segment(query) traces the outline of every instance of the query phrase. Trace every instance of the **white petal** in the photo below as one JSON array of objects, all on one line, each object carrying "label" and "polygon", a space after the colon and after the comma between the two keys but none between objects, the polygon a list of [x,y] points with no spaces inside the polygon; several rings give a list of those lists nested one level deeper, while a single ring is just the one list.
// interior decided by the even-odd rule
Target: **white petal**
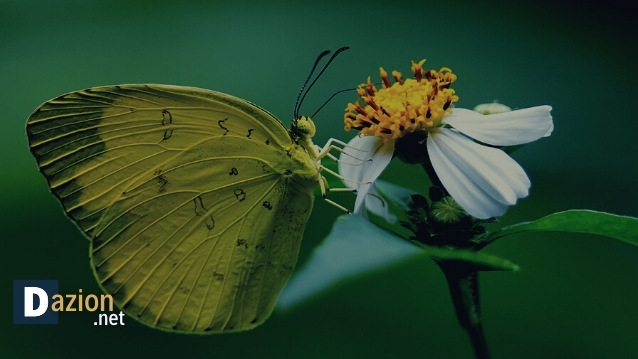
[{"label": "white petal", "polygon": [[387,166],[392,158],[394,150],[394,141],[384,142],[381,138],[373,136],[355,136],[343,150],[339,159],[339,174],[345,179],[344,183],[350,188],[357,190],[357,197],[355,203],[354,213],[359,213],[366,197],[373,183],[379,176]]},{"label": "white petal", "polygon": [[550,135],[553,129],[553,123],[551,113],[551,106],[538,106],[530,108],[488,115],[484,115],[474,111],[458,108],[453,109],[453,113],[443,118],[443,122],[450,125],[468,136],[485,143],[498,146],[507,146],[523,144],[534,141],[542,137],[546,137]]},{"label": "white petal", "polygon": [[503,104],[502,104],[495,102],[491,102],[493,103],[488,103],[480,104],[474,107],[473,111],[478,112],[485,115],[511,111],[511,108]]},{"label": "white petal", "polygon": [[428,151],[433,165],[436,163],[435,170],[440,179],[446,183],[446,188],[451,195],[460,206],[467,212],[474,217],[483,219],[501,215],[506,212],[507,206],[497,201],[492,200],[482,189],[472,182],[456,167],[452,164],[438,151],[434,147]]},{"label": "white petal", "polygon": [[375,184],[372,184],[371,188],[369,189],[368,194],[365,198],[365,206],[367,210],[384,219],[389,223],[395,223],[397,219],[396,215],[392,214],[389,210],[388,204],[386,202],[377,191]]},{"label": "white petal", "polygon": [[392,183],[377,179],[372,186],[365,199],[365,205],[368,211],[384,219],[389,223],[397,223],[397,216],[390,211],[390,206],[398,207],[406,211],[410,210],[409,202],[415,191]]},{"label": "white petal", "polygon": [[503,215],[508,205],[514,205],[518,198],[527,197],[530,184],[529,180],[523,169],[512,159],[502,151],[498,149],[478,144],[453,130],[440,128],[435,131],[431,131],[427,141],[428,153],[435,171],[446,189],[455,200],[462,207],[471,215],[477,218],[486,218]]}]

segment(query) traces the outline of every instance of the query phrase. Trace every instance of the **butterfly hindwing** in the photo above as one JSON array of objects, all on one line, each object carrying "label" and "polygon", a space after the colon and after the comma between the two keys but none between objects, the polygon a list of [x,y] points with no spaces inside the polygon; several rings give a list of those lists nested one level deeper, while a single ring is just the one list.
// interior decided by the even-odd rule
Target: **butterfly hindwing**
[{"label": "butterfly hindwing", "polygon": [[164,85],[128,85],[94,88],[68,94],[45,103],[30,117],[27,127],[31,149],[52,190],[67,213],[91,240],[91,254],[96,276],[103,287],[127,313],[146,324],[168,330],[199,332],[249,329],[264,321],[271,312],[278,294],[294,268],[304,227],[312,207],[312,189],[316,182],[316,164],[295,145],[283,125],[269,113],[243,100],[207,90]]}]

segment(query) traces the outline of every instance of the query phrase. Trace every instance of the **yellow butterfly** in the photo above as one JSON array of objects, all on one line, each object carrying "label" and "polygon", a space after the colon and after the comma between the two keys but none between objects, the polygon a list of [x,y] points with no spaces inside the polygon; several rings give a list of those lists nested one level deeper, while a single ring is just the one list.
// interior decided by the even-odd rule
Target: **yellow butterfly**
[{"label": "yellow butterfly", "polygon": [[59,199],[66,213],[90,240],[91,265],[101,286],[127,314],[149,326],[170,331],[199,333],[246,330],[261,324],[271,313],[281,290],[290,276],[296,263],[302,235],[313,205],[313,191],[318,185],[326,194],[320,159],[330,151],[330,144],[320,150],[310,141],[316,129],[310,118],[296,115],[289,131],[272,114],[245,100],[221,93],[197,88],[160,85],[121,85],[91,88],[63,95],[42,104],[27,120],[27,132],[31,150],[54,195]]}]

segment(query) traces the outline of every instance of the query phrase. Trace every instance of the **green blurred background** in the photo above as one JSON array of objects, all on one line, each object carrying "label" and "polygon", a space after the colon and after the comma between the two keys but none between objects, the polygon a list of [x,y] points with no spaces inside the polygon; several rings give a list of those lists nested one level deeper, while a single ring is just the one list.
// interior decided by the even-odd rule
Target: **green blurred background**
[{"label": "green blurred background", "polygon": [[[129,319],[124,327],[94,327],[95,313],[61,313],[59,325],[12,325],[12,280],[17,279],[59,279],[61,293],[99,293],[88,262],[88,242],[61,211],[29,153],[24,129],[26,118],[39,104],[62,93],[99,85],[130,83],[161,83],[196,86],[230,93],[263,106],[289,124],[296,94],[318,52],[346,45],[353,47],[335,62],[304,103],[303,111],[311,114],[332,92],[353,86],[378,73],[378,66],[409,73],[410,60],[428,59],[426,67],[450,66],[458,76],[459,108],[497,100],[515,108],[552,104],[556,129],[552,136],[519,150],[514,157],[525,167],[533,182],[531,195],[502,218],[503,224],[536,218],[551,212],[571,208],[588,208],[638,217],[636,121],[636,25],[628,8],[613,0],[599,6],[548,1],[533,2],[401,1],[244,2],[240,1],[0,1],[0,93],[5,111],[0,126],[0,190],[2,335],[0,339],[0,358],[70,357],[213,357],[313,358],[390,357],[470,358],[472,349],[456,322],[443,277],[433,263],[413,261],[346,283],[288,313],[276,312],[261,328],[242,334],[203,336],[173,335],[144,327]],[[581,235],[534,234],[504,239],[485,250],[510,259],[523,267],[519,273],[486,273],[481,275],[485,330],[495,358],[638,358],[638,248],[605,238]],[[326,233],[339,212],[318,200],[304,237],[300,264]],[[342,130],[343,107],[354,95],[337,96],[315,119],[319,127],[317,144],[330,137],[349,138]],[[389,176],[420,178],[420,173],[405,175],[406,168],[396,164]]]}]

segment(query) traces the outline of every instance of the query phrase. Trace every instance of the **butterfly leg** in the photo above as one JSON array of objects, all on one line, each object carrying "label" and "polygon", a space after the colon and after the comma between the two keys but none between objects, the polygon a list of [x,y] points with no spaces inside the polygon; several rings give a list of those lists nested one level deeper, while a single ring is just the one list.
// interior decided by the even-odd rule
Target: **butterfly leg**
[{"label": "butterfly leg", "polygon": [[360,152],[364,153],[365,151],[357,149],[358,148],[349,147],[348,144],[340,140],[334,138],[330,138],[323,147],[317,147],[317,160],[321,159],[325,157],[328,157],[334,160],[337,160],[335,156],[330,153],[333,150],[335,150],[351,157],[355,157],[344,151],[344,147],[348,147],[356,151],[360,151]]},{"label": "butterfly leg", "polygon": [[[316,146],[316,151],[317,159],[320,160],[327,157],[335,161],[344,163],[342,158],[341,160],[331,153],[332,150],[335,150],[348,157],[352,158],[354,162],[346,164],[353,166],[359,166],[371,161],[373,160],[370,158],[366,159],[360,158],[352,154],[345,151],[346,147],[352,150],[361,152],[364,155],[367,151],[356,148],[350,146],[346,143],[338,139],[330,138],[323,147]],[[336,143],[337,145],[332,144]],[[344,179],[338,176],[337,177]]]},{"label": "butterfly leg", "polygon": [[[357,192],[349,188],[344,188],[330,189],[327,187],[325,178],[319,173],[319,180],[320,188],[323,200],[335,207],[349,214],[351,211],[345,207],[332,200],[327,197],[327,192],[330,191],[336,192],[337,191],[342,191]],[[329,171],[333,173],[333,171]],[[337,177],[339,177],[337,173]],[[322,169],[326,170],[325,168]]]},{"label": "butterfly leg", "polygon": [[[328,188],[325,178],[320,174],[320,184],[322,196],[325,201],[338,208],[350,213],[346,208],[327,198],[327,192],[348,192],[357,193],[356,188],[366,184],[369,185],[372,183],[358,181],[350,178],[346,178],[342,175],[322,165],[321,164],[321,159],[326,158],[352,166],[361,166],[372,161],[371,158],[364,159],[352,154],[352,151],[346,152],[346,149],[360,152],[364,156],[368,151],[352,147],[346,143],[338,139],[330,138],[323,147],[315,146],[315,152],[320,172],[325,172],[341,180],[346,183],[351,183],[355,185],[341,188]],[[336,150],[342,154],[341,158],[338,158],[330,152]],[[342,160],[344,155],[352,159],[352,163],[347,163]]]},{"label": "butterfly leg", "polygon": [[[367,162],[367,160],[360,159],[347,153],[343,149],[343,147],[347,147],[347,143],[334,138],[330,138],[323,147],[316,147],[317,153],[317,158],[319,165],[319,171],[322,172],[327,173],[345,182],[353,182],[359,184],[361,183],[343,177],[343,176],[338,173],[326,167],[321,165],[321,159],[328,158],[337,162],[341,161],[336,156],[331,153],[332,149],[349,156],[355,159],[357,163],[352,165],[362,164]],[[328,192],[347,192],[356,193],[356,189],[348,187],[336,188],[328,188],[327,182],[321,173],[319,174],[319,182],[323,199],[330,204],[348,213],[352,211],[326,197]]]}]

